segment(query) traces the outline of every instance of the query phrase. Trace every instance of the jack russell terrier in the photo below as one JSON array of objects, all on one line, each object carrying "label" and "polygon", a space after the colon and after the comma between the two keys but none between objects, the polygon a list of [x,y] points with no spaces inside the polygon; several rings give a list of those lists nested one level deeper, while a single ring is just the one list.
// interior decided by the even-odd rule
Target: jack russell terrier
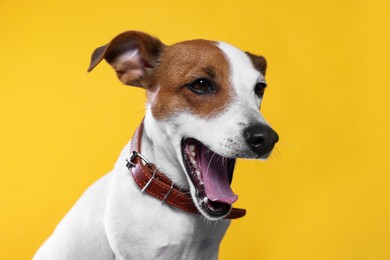
[{"label": "jack russell terrier", "polygon": [[148,101],[145,118],[129,143],[125,146],[113,170],[92,185],[82,196],[59,224],[53,233],[36,253],[33,259],[95,259],[207,259],[217,259],[219,246],[231,219],[245,216],[245,210],[231,207],[238,197],[230,187],[236,158],[250,158],[267,159],[279,137],[259,112],[266,84],[264,79],[266,64],[265,58],[238,49],[226,43],[204,40],[191,40],[168,46],[156,38],[138,31],[128,31],[117,36],[108,44],[93,51],[89,72],[104,59],[114,68],[118,77],[124,84],[144,88],[147,92]]}]

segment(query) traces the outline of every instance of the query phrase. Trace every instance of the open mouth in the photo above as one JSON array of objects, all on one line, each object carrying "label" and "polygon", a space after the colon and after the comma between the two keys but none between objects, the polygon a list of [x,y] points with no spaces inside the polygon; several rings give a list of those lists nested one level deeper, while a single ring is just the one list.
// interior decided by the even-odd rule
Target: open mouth
[{"label": "open mouth", "polygon": [[206,146],[197,140],[192,138],[182,139],[181,145],[183,161],[186,168],[187,174],[191,180],[195,188],[196,203],[204,214],[211,218],[220,218],[225,216],[231,211],[231,206],[239,197],[235,194],[234,194],[230,186],[232,180],[234,167],[235,163],[235,159],[227,158],[215,153]]}]

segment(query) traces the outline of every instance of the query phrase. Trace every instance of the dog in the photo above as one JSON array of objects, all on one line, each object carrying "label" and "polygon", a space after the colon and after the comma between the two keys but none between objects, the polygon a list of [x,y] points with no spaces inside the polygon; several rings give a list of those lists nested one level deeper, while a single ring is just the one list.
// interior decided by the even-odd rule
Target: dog
[{"label": "dog", "polygon": [[217,259],[219,245],[232,219],[244,216],[246,210],[231,208],[238,197],[230,187],[236,158],[266,159],[271,153],[279,137],[259,112],[266,85],[265,79],[266,61],[264,57],[242,51],[224,42],[201,40],[185,41],[169,46],[149,34],[136,31],[127,31],[117,36],[108,44],[98,48],[93,52],[89,72],[104,59],[113,67],[120,81],[127,85],[144,88],[147,94],[147,108],[144,119],[131,140],[123,149],[113,170],[93,184],[81,197],[58,225],[53,233],[35,254],[34,259],[208,259]]}]

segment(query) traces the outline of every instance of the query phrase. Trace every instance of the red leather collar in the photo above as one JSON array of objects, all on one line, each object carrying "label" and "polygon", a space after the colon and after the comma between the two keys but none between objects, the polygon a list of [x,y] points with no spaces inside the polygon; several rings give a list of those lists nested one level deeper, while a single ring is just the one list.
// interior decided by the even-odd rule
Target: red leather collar
[{"label": "red leather collar", "polygon": [[[127,160],[126,166],[131,172],[134,179],[143,192],[145,192],[165,203],[190,213],[199,215],[201,214],[196,207],[189,192],[182,190],[178,187],[167,177],[158,170],[156,166],[143,157],[141,153],[141,144],[143,129],[143,120],[141,124],[135,132],[131,142],[131,154]],[[246,213],[246,209],[232,208],[229,214],[224,218],[229,219],[234,219],[243,217]]]}]

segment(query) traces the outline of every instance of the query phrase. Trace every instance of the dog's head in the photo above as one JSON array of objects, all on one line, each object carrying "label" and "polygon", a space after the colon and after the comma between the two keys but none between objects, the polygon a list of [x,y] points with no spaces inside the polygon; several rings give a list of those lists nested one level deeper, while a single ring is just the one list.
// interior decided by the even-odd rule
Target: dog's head
[{"label": "dog's head", "polygon": [[[89,72],[104,58],[115,70],[119,79],[125,84],[145,88],[148,94],[148,105],[150,109],[145,120],[156,122],[154,126],[165,136],[160,136],[168,153],[175,155],[184,172],[194,201],[201,213],[209,219],[221,219],[229,213],[231,206],[238,198],[231,190],[230,185],[236,158],[255,158],[266,159],[270,154],[279,136],[268,124],[259,111],[266,85],[265,80],[266,61],[263,57],[242,51],[226,43],[203,40],[187,41],[168,46],[156,38],[141,32],[129,31],[116,36],[110,43],[95,50],[92,56]],[[155,146],[159,145],[157,140]]]}]

